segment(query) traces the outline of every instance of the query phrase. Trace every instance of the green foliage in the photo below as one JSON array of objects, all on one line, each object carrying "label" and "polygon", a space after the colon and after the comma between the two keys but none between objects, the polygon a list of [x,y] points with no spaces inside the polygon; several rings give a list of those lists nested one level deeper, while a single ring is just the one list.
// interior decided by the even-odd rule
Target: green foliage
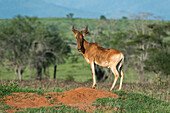
[{"label": "green foliage", "polygon": [[102,20],[106,20],[106,17],[103,15],[101,15],[100,18]]},{"label": "green foliage", "polygon": [[0,28],[0,53],[3,55],[0,55],[1,62],[3,65],[7,65],[11,68],[15,69],[15,73],[19,76],[19,80],[21,80],[21,77],[23,72],[25,68],[29,66],[35,68],[41,73],[42,68],[45,68],[50,66],[53,64],[60,64],[64,62],[64,59],[71,50],[70,51],[70,46],[61,39],[59,33],[49,31],[39,20],[38,22],[38,18],[34,17],[31,18],[27,16],[23,17],[19,15],[17,16],[8,23],[10,24],[4,25],[5,26]]},{"label": "green foliage", "polygon": [[39,91],[28,89],[23,89],[19,88],[19,85],[18,84],[20,83],[12,81],[7,84],[4,84],[0,85],[0,98],[2,98],[4,96],[8,95],[13,92],[29,92],[27,93],[32,92],[33,93],[37,92],[37,94],[40,94],[45,91],[41,90],[37,90]]},{"label": "green foliage", "polygon": [[148,27],[153,30],[153,34],[154,34],[159,38],[163,38],[169,36],[170,22],[162,24],[149,24]]},{"label": "green foliage", "polygon": [[[27,65],[27,61],[32,61],[28,59],[29,55],[32,55],[33,60],[32,62],[36,61],[40,63],[40,65],[45,65],[46,67],[50,67],[50,74],[52,74],[51,70],[51,66],[55,63],[59,64],[64,63],[64,59],[69,53],[71,50],[73,55],[78,54],[78,52],[74,48],[75,44],[76,45],[74,36],[73,36],[71,28],[73,24],[80,30],[87,25],[89,26],[89,30],[90,34],[86,37],[87,41],[92,42],[96,42],[100,44],[100,45],[104,47],[117,49],[124,53],[126,57],[125,64],[129,63],[130,68],[134,68],[138,71],[140,68],[138,66],[144,62],[144,58],[141,63],[138,58],[147,53],[149,53],[148,56],[156,49],[161,46],[168,46],[169,34],[169,22],[165,21],[156,21],[144,20],[141,18],[148,18],[149,14],[140,14],[135,17],[135,20],[130,20],[125,18],[120,20],[108,19],[105,21],[98,19],[85,19],[75,18],[74,21],[70,21],[70,19],[66,18],[37,18],[21,17],[17,17],[14,19],[15,21],[20,18],[14,25],[18,28],[18,26],[21,26],[17,33],[20,34],[21,32],[25,34],[17,35],[19,40],[19,36],[25,37],[30,36],[30,38],[26,38],[27,41],[33,41],[30,47],[28,52],[25,51],[27,55],[17,55],[20,56],[26,56],[24,61],[26,61],[24,64]],[[0,49],[0,58],[7,58],[14,59],[14,53],[15,52],[10,53],[6,53]],[[8,28],[13,19],[7,20],[1,20],[1,28]],[[33,53],[30,54],[30,51],[34,52],[38,49],[32,50],[33,44],[37,43],[40,44],[40,51],[33,55]],[[10,30],[5,30],[1,33],[6,33],[11,34],[9,39],[13,39],[14,32],[12,32],[15,27]],[[59,74],[63,75],[68,73],[72,71],[71,69],[66,70],[62,69]],[[12,40],[6,40],[5,44],[5,38],[2,39],[0,46],[5,45]],[[149,49],[144,50],[140,48],[140,44],[144,44],[144,48],[149,46]],[[23,47],[15,46],[11,46],[12,49],[16,47],[21,49],[23,51],[25,46]],[[3,63],[8,60],[0,60],[1,64]],[[129,45],[125,45],[127,41],[130,41]],[[23,74],[25,77],[25,74],[28,76],[30,75],[25,72]],[[64,65],[60,67],[68,67],[73,67]],[[10,50],[6,47],[4,50]],[[9,66],[9,62],[5,64]],[[90,68],[87,73],[90,73]],[[22,60],[18,59],[17,62]],[[26,33],[27,30],[30,33]],[[68,43],[72,47],[68,46]],[[126,47],[130,45],[132,47]],[[139,64],[137,67],[136,64],[137,63]],[[79,73],[83,73],[80,70]],[[76,77],[75,80],[79,80]],[[16,41],[15,43],[20,43]],[[13,66],[11,70],[15,67]],[[76,67],[81,67],[80,65]],[[77,76],[79,74],[74,74]],[[63,76],[59,78],[64,78]],[[136,32],[137,29],[138,35]],[[135,63],[133,66],[132,63]],[[22,21],[21,23],[18,21]],[[36,33],[34,32],[36,29]],[[14,61],[16,60],[9,60]],[[79,72],[76,70],[77,73]]]},{"label": "green foliage", "polygon": [[[128,54],[134,57],[134,56],[136,57],[134,61],[131,63],[136,67],[134,67],[140,74],[140,78],[141,82],[143,81],[145,70],[148,70],[148,72],[153,72],[157,74],[161,72],[162,74],[160,75],[167,75],[169,74],[168,70],[165,74],[163,71],[168,69],[169,65],[167,62],[167,64],[163,64],[167,61],[165,60],[169,61],[169,57],[168,52],[169,54],[168,48],[169,50],[168,43],[168,42],[165,43],[164,39],[169,39],[167,38],[169,35],[169,23],[159,24],[152,24],[145,26],[144,25],[142,22],[140,26],[141,27],[143,32],[139,32],[134,35],[134,39],[133,37],[127,44],[127,48],[129,48],[128,52],[130,53]],[[145,30],[147,30],[150,32],[145,32]],[[138,28],[134,29],[136,31],[137,29]],[[163,66],[165,66],[164,69],[163,68]],[[166,52],[166,56],[165,54]],[[147,27],[149,28],[146,28]],[[162,52],[159,52],[160,51]]]},{"label": "green foliage", "polygon": [[124,32],[117,32],[109,35],[113,38],[111,39],[109,45],[110,43],[111,48],[119,49],[119,50],[124,48],[126,43],[127,38],[126,40],[127,34]]},{"label": "green foliage", "polygon": [[34,37],[33,36],[37,28],[38,29],[41,23],[37,22],[37,18],[32,18],[25,16],[27,17],[22,17],[18,15],[17,17],[12,20],[11,20],[9,24],[5,26],[0,29],[0,50],[3,54],[3,56],[1,56],[1,60],[5,62],[3,63],[6,64],[6,60],[10,65],[12,67],[13,65],[18,67],[22,67],[23,70],[25,66],[27,63],[28,65],[29,51],[30,47],[31,49],[32,42],[34,39]]},{"label": "green foliage", "polygon": [[124,48],[126,40],[128,39],[126,38],[127,36],[126,32],[110,32],[108,33],[103,30],[103,28],[99,28],[99,29],[96,34],[98,34],[95,38],[96,42],[100,44],[100,45],[105,47],[107,48],[111,48],[118,49],[120,50]]},{"label": "green foliage", "polygon": [[150,51],[151,55],[144,63],[145,63],[145,70],[154,72],[154,73],[158,74],[158,73],[162,75],[168,75],[166,76],[170,75],[170,69],[169,71],[170,65],[169,66],[170,58],[170,54],[168,50],[170,48],[168,47],[169,43],[168,40],[166,43],[165,39],[169,39],[166,37],[170,36],[169,32],[170,28],[170,23],[165,23],[167,24],[160,24],[162,25],[152,24],[147,26],[152,29],[153,33],[152,35],[155,37],[153,41],[155,41],[157,45],[160,45],[155,49],[153,49]]},{"label": "green foliage", "polygon": [[10,93],[15,91],[19,89],[18,84],[17,82],[11,82],[8,84],[0,85],[0,98],[1,98],[6,95],[10,94]]},{"label": "green foliage", "polygon": [[30,59],[33,68],[37,68],[40,67],[40,68],[44,67],[48,67],[53,64],[59,64],[64,62],[64,58],[70,51],[70,46],[62,40],[57,32],[53,32],[49,31],[46,29],[41,29],[41,32],[40,29],[38,34],[37,32],[37,38],[32,45],[31,52],[31,61]]},{"label": "green foliage", "polygon": [[170,75],[170,64],[169,66],[170,58],[170,53],[169,53],[164,50],[160,50],[157,52],[152,54],[152,56],[151,56],[144,62],[145,64],[145,70],[149,71],[149,72],[151,71],[157,74],[158,74],[160,71],[162,75],[168,75],[166,76]]},{"label": "green foliage", "polygon": [[70,58],[72,64],[73,63],[78,63],[78,57],[74,56]]},{"label": "green foliage", "polygon": [[26,17],[22,17],[19,15],[12,19],[9,24],[5,26],[0,29],[0,44],[1,42],[0,50],[3,54],[3,56],[0,56],[1,60],[2,62],[3,60],[3,64],[8,66],[11,68],[15,69],[15,73],[16,73],[20,81],[21,81],[21,77],[24,70],[29,62],[30,54],[30,49],[32,45],[34,38],[35,40],[35,35],[37,30],[40,29],[41,25],[40,22],[38,22],[36,17],[32,17],[32,18],[25,16]]},{"label": "green foliage", "polygon": [[154,37],[150,35],[146,34],[141,34],[137,35],[133,40],[133,43],[131,43],[132,45],[134,43],[135,44],[142,44],[149,43],[154,40]]}]

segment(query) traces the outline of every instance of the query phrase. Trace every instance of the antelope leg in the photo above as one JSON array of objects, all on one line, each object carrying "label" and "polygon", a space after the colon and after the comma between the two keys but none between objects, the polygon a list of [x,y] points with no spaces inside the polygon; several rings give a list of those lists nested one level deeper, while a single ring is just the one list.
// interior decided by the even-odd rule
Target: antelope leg
[{"label": "antelope leg", "polygon": [[93,83],[92,87],[94,90],[96,86],[96,82],[95,73],[94,62],[92,62],[91,65],[92,73],[93,79]]}]

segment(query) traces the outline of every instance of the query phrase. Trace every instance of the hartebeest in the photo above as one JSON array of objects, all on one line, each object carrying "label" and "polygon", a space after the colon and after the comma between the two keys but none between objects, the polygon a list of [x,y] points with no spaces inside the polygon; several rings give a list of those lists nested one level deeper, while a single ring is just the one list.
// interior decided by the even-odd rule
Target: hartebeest
[{"label": "hartebeest", "polygon": [[73,33],[76,37],[77,41],[77,47],[78,51],[80,51],[83,55],[88,64],[92,65],[91,66],[93,79],[93,83],[92,88],[94,88],[96,87],[96,83],[95,74],[94,64],[97,64],[103,67],[106,67],[111,68],[112,72],[113,72],[115,77],[112,87],[111,86],[110,91],[113,89],[120,74],[120,83],[119,90],[121,90],[122,86],[123,79],[124,75],[122,71],[122,67],[124,62],[124,54],[119,51],[115,49],[110,49],[104,48],[97,43],[90,43],[88,42],[83,38],[88,34],[87,29],[88,31],[88,26],[86,26],[85,30],[81,31],[75,30],[73,25],[72,29]]}]

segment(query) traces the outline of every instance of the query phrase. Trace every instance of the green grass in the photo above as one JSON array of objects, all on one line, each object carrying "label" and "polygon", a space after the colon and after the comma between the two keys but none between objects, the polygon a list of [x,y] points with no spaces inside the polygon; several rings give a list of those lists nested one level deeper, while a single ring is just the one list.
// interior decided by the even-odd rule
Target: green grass
[{"label": "green grass", "polygon": [[0,66],[0,79],[2,80],[7,79],[5,80],[10,79],[17,79],[17,76],[14,76],[14,72],[10,69]]},{"label": "green grass", "polygon": [[73,107],[69,106],[61,105],[63,106],[60,106],[56,107],[58,106],[48,107],[33,108],[28,108],[23,111],[19,111],[15,113],[84,113],[83,110],[78,110]]},{"label": "green grass", "polygon": [[[87,64],[84,58],[80,56],[79,55],[78,62],[76,63],[72,63],[69,58],[68,60],[67,58],[66,63],[59,65],[58,64],[56,78],[59,79],[63,79],[65,80],[68,76],[72,76],[75,80],[76,81],[80,81],[82,82],[87,81],[92,77],[91,73],[91,69],[89,64]],[[13,70],[12,69],[8,69],[3,67],[0,67],[0,80],[16,80],[18,79]],[[28,80],[35,79],[36,77],[36,71],[28,68],[26,68],[24,72],[22,78],[23,76],[23,80]],[[53,66],[52,66],[46,70],[49,72],[51,80],[53,77]]]},{"label": "green grass", "polygon": [[[91,69],[90,65],[86,62],[83,56],[79,56],[76,58],[78,58],[77,62],[72,62],[72,57],[68,58],[64,64],[61,64],[57,66],[57,68],[56,79],[60,79],[65,80],[71,75],[75,82],[76,81],[83,82],[87,81],[92,80],[92,76]],[[2,67],[0,67],[0,80],[18,80],[17,76],[14,74],[14,70]],[[128,68],[124,73],[124,82],[127,83],[133,83],[138,81],[138,75],[136,71],[131,68]],[[26,68],[22,76],[23,80],[35,80],[36,76],[36,71],[32,69]],[[48,73],[49,71],[50,79],[54,78],[53,77],[53,66],[52,66],[47,69]],[[113,74],[110,76],[114,78],[114,75]],[[153,77],[155,75],[153,75],[149,77]],[[119,79],[117,82],[119,83]],[[44,79],[44,74],[43,77]],[[110,83],[110,80],[109,81]]]},{"label": "green grass", "polygon": [[166,113],[170,112],[170,103],[155,99],[141,94],[133,93],[127,93],[123,91],[119,92],[115,92],[120,96],[117,98],[107,98],[97,99],[96,103],[92,105],[104,108],[109,110],[110,108],[114,108],[114,107],[118,109],[118,112],[122,112],[135,113]]},{"label": "green grass", "polygon": [[[92,77],[91,72],[91,68],[89,64],[87,64],[84,58],[80,56],[79,58],[78,56],[78,61],[76,63],[72,63],[70,59],[67,60],[65,64],[62,64],[58,66],[57,73],[57,79],[65,79],[69,76],[71,76],[76,80],[74,81],[78,81],[82,82],[86,81]],[[53,75],[53,67],[50,68],[51,72],[50,70],[50,75]],[[51,77],[52,79],[52,76]]]}]

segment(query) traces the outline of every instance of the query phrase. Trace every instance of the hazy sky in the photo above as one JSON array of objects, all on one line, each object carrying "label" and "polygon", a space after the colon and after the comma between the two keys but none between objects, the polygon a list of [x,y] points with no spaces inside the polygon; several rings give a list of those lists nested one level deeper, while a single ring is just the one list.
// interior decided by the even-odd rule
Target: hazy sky
[{"label": "hazy sky", "polygon": [[[143,12],[147,12],[155,14],[157,16],[161,16],[162,14],[162,13],[170,12],[170,0],[43,0],[49,3],[51,3],[62,6],[72,8],[85,10],[95,12],[99,12],[105,14],[107,14],[113,12],[123,12],[132,13]],[[170,14],[169,16],[170,13],[166,14],[163,14],[164,16],[168,16],[169,18]]]},{"label": "hazy sky", "polygon": [[12,18],[13,16],[18,14],[30,16],[47,17],[64,17],[69,13],[74,13],[75,17],[88,18],[97,18],[101,15],[105,15],[108,18],[120,18],[123,16],[127,16],[131,14],[136,14],[140,12],[146,12],[154,14],[156,16],[160,16],[164,18],[166,20],[170,20],[170,0],[0,0],[0,18]]}]

